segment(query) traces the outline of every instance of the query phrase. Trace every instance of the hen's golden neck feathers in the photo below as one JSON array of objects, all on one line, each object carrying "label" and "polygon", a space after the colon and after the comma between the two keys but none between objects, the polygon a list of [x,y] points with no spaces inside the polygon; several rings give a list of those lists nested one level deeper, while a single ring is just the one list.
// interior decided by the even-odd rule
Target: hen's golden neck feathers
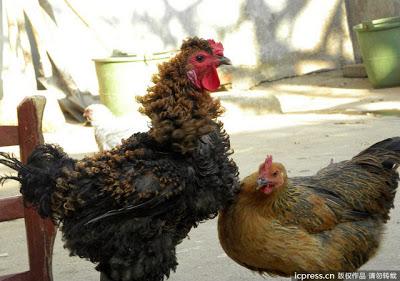
[{"label": "hen's golden neck feathers", "polygon": [[213,52],[207,41],[202,39],[193,38],[184,42],[180,52],[173,58],[169,61],[159,65],[159,73],[153,76],[154,86],[150,87],[146,95],[137,99],[142,105],[140,112],[146,114],[151,120],[151,128],[149,133],[156,141],[177,152],[184,154],[191,151],[197,146],[197,142],[200,137],[212,131],[216,128],[216,118],[220,116],[223,112],[220,102],[211,98],[209,92],[203,89],[198,89],[190,80],[186,75],[191,66],[187,64],[189,57],[200,50],[210,53]]}]

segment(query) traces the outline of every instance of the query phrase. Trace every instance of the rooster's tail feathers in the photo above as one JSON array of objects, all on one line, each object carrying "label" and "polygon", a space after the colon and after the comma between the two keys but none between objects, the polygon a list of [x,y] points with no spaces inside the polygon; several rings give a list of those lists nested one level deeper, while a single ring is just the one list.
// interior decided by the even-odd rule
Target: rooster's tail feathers
[{"label": "rooster's tail feathers", "polygon": [[61,167],[71,166],[74,164],[74,160],[68,157],[59,146],[46,144],[37,147],[29,157],[26,164],[22,163],[11,154],[0,152],[0,163],[18,172],[18,176],[6,176],[0,177],[0,185],[9,179],[18,181],[22,184],[20,190],[23,196],[25,202],[29,203],[36,207],[39,213],[43,217],[51,217],[51,196],[56,185],[56,179],[59,174]]},{"label": "rooster's tail feathers", "polygon": [[[18,171],[24,169],[24,167],[21,162],[16,159],[14,155],[8,153],[0,152],[0,164],[4,165],[16,171]],[[15,176],[2,176],[4,177],[0,177],[0,184],[2,184],[6,181],[10,179],[18,181],[22,182],[21,181],[21,179],[19,177]]]}]

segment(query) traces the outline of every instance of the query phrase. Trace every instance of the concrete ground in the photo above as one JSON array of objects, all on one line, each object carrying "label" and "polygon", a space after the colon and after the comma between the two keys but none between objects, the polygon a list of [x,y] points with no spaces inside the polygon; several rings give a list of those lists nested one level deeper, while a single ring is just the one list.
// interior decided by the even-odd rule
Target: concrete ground
[{"label": "concrete ground", "polygon": [[[340,72],[334,71],[277,81],[261,85],[248,93],[258,95],[255,103],[250,106],[237,102],[224,102],[227,111],[223,119],[226,128],[231,137],[232,146],[235,151],[234,158],[240,169],[241,178],[255,170],[267,154],[272,154],[275,160],[284,163],[288,170],[289,176],[310,175],[328,164],[331,160],[338,161],[350,158],[363,149],[377,141],[388,137],[400,135],[400,118],[397,114],[400,107],[397,103],[400,99],[400,88],[374,90],[365,79],[345,79],[341,77]],[[191,231],[188,239],[177,247],[179,264],[177,271],[171,275],[169,280],[176,281],[194,280],[199,281],[248,281],[265,280],[264,278],[247,270],[236,264],[225,255],[218,242],[215,219],[206,222]],[[27,262],[23,220],[0,223],[0,275],[27,269]],[[361,268],[367,270],[400,270],[400,197],[398,195],[378,254]],[[69,257],[58,235],[54,250],[53,271],[55,281],[83,280],[99,280],[99,276],[91,263],[75,257]],[[59,143],[73,156],[78,157],[96,150],[92,128],[74,124],[68,124],[61,130],[52,134],[45,134],[46,141]],[[268,114],[263,111],[263,96],[271,94],[277,97],[285,114]],[[8,183],[0,192],[0,197],[18,193],[16,183]],[[376,103],[380,104],[379,112],[390,116],[376,115]],[[13,147],[0,150],[17,151]],[[283,279],[268,277],[267,281]],[[1,167],[0,174],[6,173],[5,169]]]}]

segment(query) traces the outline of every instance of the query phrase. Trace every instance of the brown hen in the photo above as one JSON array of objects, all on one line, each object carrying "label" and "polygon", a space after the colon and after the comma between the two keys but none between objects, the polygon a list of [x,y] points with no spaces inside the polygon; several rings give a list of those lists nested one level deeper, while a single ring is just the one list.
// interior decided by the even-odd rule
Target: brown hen
[{"label": "brown hen", "polygon": [[368,148],[350,160],[332,164],[312,176],[289,178],[283,165],[279,163],[273,163],[270,155],[261,166],[258,171],[246,177],[241,184],[241,190],[234,203],[220,212],[218,226],[220,243],[228,256],[238,263],[252,270],[273,275],[290,276],[297,272],[338,272],[355,271],[372,257],[377,251],[385,224],[389,218],[389,211],[392,207],[399,176],[396,170],[400,160],[400,138],[396,137],[379,142]]}]

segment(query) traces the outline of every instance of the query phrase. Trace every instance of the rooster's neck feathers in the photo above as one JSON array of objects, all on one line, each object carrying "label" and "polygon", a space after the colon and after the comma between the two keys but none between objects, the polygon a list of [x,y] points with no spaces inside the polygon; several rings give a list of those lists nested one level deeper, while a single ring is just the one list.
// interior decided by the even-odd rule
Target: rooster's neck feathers
[{"label": "rooster's neck feathers", "polygon": [[218,100],[214,100],[206,90],[196,88],[187,76],[188,68],[187,62],[190,55],[197,50],[202,50],[212,53],[212,49],[206,40],[194,38],[184,42],[179,53],[169,61],[159,65],[159,73],[153,76],[153,80],[154,86],[150,87],[146,95],[137,99],[142,105],[140,111],[148,116],[151,120],[151,125],[150,134],[157,142],[161,143],[167,147],[171,147],[175,151],[183,154],[193,151],[197,144],[201,136],[209,133],[215,129],[216,119],[224,112]]}]

